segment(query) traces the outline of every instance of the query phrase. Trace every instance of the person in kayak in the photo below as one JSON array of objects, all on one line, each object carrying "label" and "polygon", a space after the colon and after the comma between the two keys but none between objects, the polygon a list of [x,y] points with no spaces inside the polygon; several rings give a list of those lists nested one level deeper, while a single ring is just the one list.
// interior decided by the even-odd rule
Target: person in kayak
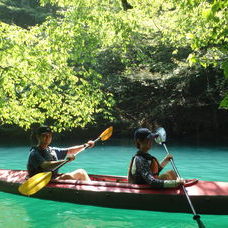
[{"label": "person in kayak", "polygon": [[[30,177],[36,174],[41,172],[50,171],[62,163],[66,158],[69,162],[75,159],[75,155],[81,151],[88,147],[90,148],[94,146],[94,141],[89,141],[85,144],[81,145],[77,145],[69,148],[63,148],[51,147],[49,146],[52,141],[52,133],[51,129],[47,126],[38,127],[36,131],[32,133],[32,137],[36,139],[38,145],[31,147],[30,152],[28,159],[27,167],[28,173]],[[56,179],[67,180],[65,179],[82,180],[91,181],[86,171],[82,169],[78,169],[72,172],[58,175],[58,171],[54,171],[53,176]]]},{"label": "person in kayak", "polygon": [[176,187],[184,183],[184,179],[178,179],[176,174],[172,169],[160,175],[161,170],[169,163],[170,159],[172,159],[172,155],[168,154],[160,164],[157,159],[148,153],[149,150],[152,146],[153,139],[158,136],[156,134],[152,133],[149,129],[145,128],[140,128],[135,131],[134,136],[134,141],[138,151],[131,161],[129,168],[128,175],[128,179],[129,183],[138,184],[149,184],[155,188],[169,188]]}]

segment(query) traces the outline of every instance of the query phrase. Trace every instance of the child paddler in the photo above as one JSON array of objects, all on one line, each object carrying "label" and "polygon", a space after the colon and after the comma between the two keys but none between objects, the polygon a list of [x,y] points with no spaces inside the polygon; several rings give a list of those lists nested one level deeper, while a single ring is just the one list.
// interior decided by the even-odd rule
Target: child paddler
[{"label": "child paddler", "polygon": [[153,134],[149,129],[145,128],[140,128],[135,131],[134,136],[134,140],[135,144],[138,149],[138,151],[132,159],[130,165],[128,175],[128,179],[129,183],[138,184],[149,184],[155,188],[171,188],[176,187],[184,183],[184,179],[178,179],[177,176],[173,170],[170,170],[160,175],[161,170],[167,165],[172,157],[172,155],[168,154],[160,164],[157,158],[149,154],[148,152],[152,145],[153,140],[156,136],[156,134]]}]

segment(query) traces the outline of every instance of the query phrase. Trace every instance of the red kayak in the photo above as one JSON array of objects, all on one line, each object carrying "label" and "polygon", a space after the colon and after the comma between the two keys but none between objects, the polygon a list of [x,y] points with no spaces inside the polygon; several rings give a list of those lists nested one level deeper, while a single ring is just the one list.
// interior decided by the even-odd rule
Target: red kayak
[{"label": "red kayak", "polygon": [[[55,181],[54,180],[41,190],[32,196],[32,197],[50,200],[61,201],[79,204],[83,204],[116,208],[146,210],[168,212],[174,212],[193,213],[190,209],[183,190],[179,188],[169,189],[154,189],[147,185],[128,184],[126,177],[122,176],[98,175],[90,175],[92,182],[67,180]],[[197,213],[202,214],[219,214],[228,215],[228,182],[203,181],[194,179],[193,180],[189,180],[185,186]],[[21,170],[6,170],[0,169],[0,191],[16,194],[20,194],[17,188],[27,179],[27,171]]]}]

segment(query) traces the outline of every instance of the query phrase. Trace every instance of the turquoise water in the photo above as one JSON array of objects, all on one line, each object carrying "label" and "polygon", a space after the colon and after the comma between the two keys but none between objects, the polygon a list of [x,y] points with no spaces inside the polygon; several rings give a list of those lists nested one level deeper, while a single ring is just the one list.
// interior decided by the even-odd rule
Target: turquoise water
[{"label": "turquoise water", "polygon": [[[153,212],[149,211],[131,210],[115,209],[73,204],[36,199],[0,192],[0,227],[13,228],[41,227],[60,228],[82,228],[123,228],[127,227],[132,228],[141,227],[150,228],[196,228],[198,227],[191,214]],[[201,146],[179,145],[171,145],[167,144],[168,149],[174,156],[177,167],[182,176],[186,178],[198,178],[203,180],[222,181],[228,182],[228,146]],[[89,173],[98,174],[121,175],[126,175],[129,162],[135,150],[131,143],[124,141],[115,143],[113,139],[102,144],[100,142],[95,148],[87,150],[79,154],[75,161],[62,167],[61,171],[65,172],[73,170],[77,168],[85,168]],[[1,157],[0,164],[0,169],[25,169],[29,148],[24,146],[0,146],[0,153]],[[201,215],[201,219],[207,228],[228,228],[228,216],[210,215]],[[158,145],[155,145],[151,153],[161,160],[165,154],[164,149]],[[167,169],[172,168],[169,165]]]}]

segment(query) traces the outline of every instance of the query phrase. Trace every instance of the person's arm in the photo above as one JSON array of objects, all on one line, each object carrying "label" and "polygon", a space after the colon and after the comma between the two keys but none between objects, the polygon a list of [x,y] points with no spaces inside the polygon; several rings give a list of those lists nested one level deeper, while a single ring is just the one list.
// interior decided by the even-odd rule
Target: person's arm
[{"label": "person's arm", "polygon": [[164,182],[163,180],[155,179],[152,174],[150,170],[149,164],[146,159],[145,161],[143,158],[135,156],[135,163],[137,172],[140,173],[141,176],[147,184],[149,184],[155,188],[162,188],[164,184]]},{"label": "person's arm", "polygon": [[57,161],[43,161],[40,166],[44,171],[48,171],[52,170],[62,163],[63,162],[66,160],[59,160]]},{"label": "person's arm", "polygon": [[168,154],[163,160],[160,164],[163,169],[168,163],[169,163],[172,158],[173,160],[173,156],[170,154]]},{"label": "person's arm", "polygon": [[177,187],[182,184],[184,184],[184,180],[183,179],[171,180],[160,180],[153,177],[151,172],[150,169],[148,162],[138,157],[135,157],[136,161],[135,159],[137,169],[140,173],[143,179],[154,188],[173,188]]}]

